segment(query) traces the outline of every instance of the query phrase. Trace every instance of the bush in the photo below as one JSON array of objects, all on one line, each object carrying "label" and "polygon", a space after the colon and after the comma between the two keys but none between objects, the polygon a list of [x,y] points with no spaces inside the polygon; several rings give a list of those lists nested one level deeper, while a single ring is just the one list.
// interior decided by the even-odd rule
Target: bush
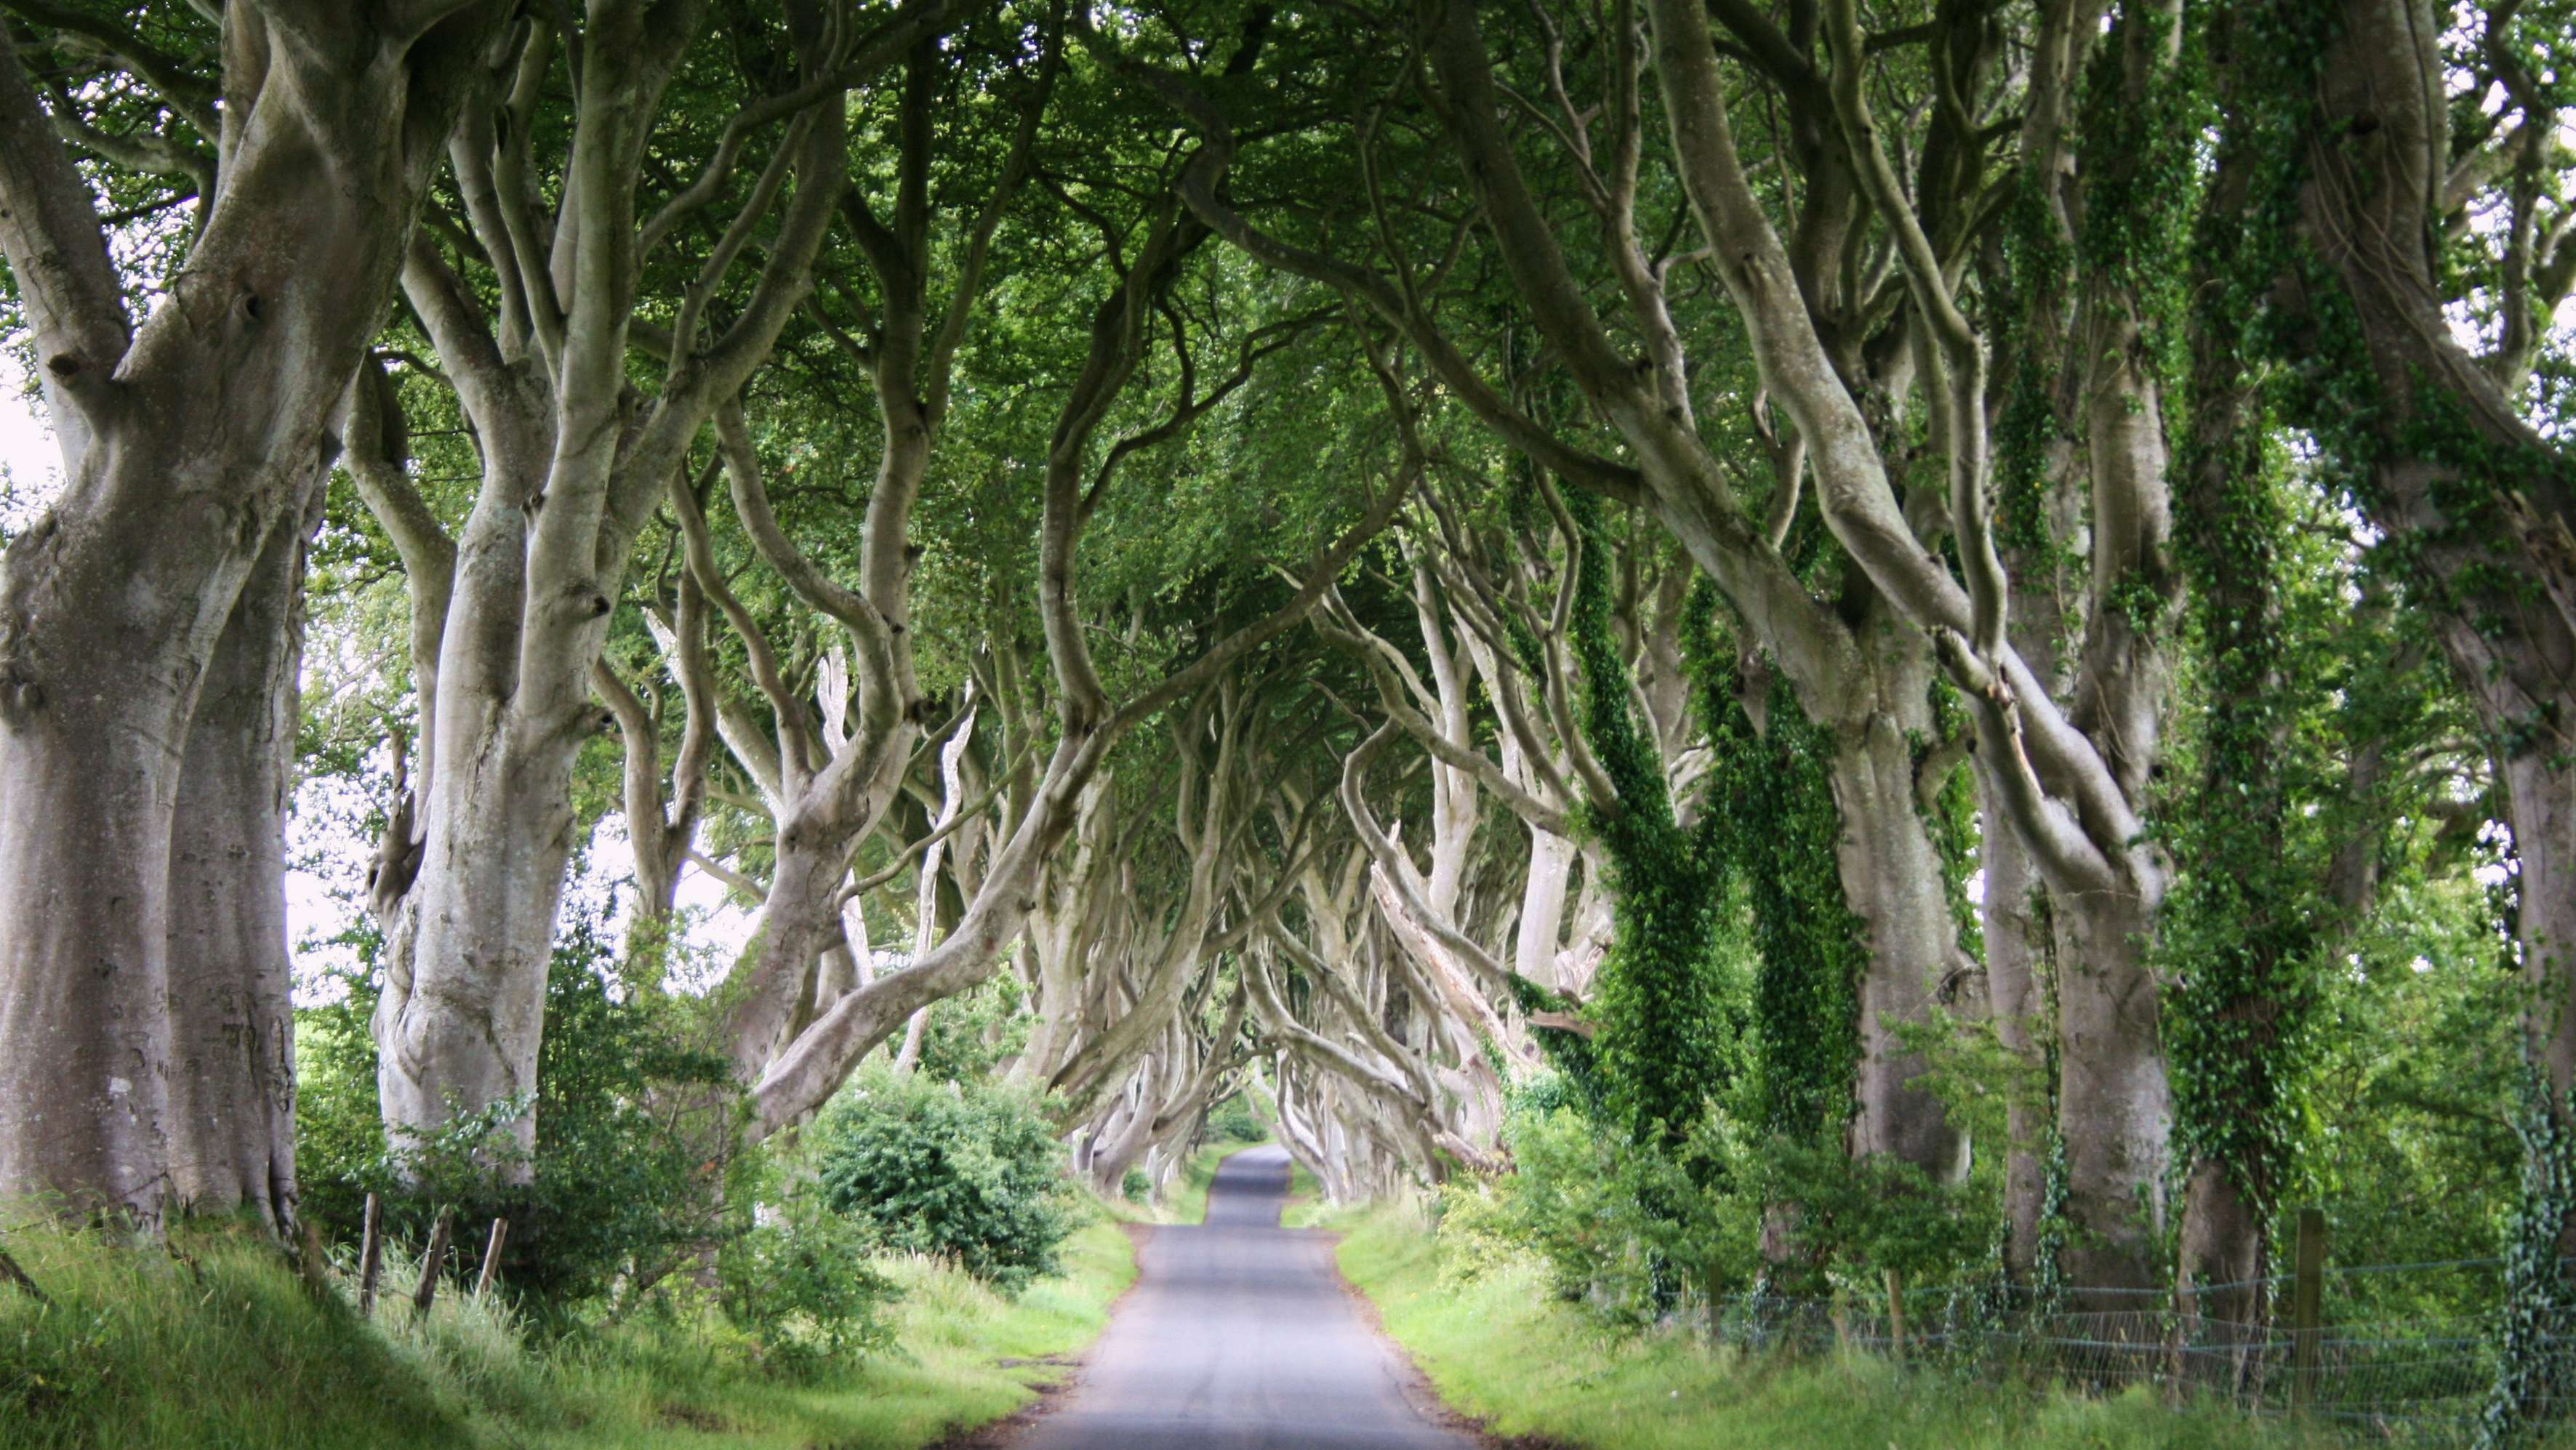
[{"label": "bush", "polygon": [[1224,1142],[1257,1143],[1266,1141],[1269,1135],[1268,1126],[1261,1118],[1248,1093],[1239,1093],[1213,1109],[1208,1119],[1207,1130],[1210,1140]]},{"label": "bush", "polygon": [[733,1239],[718,1258],[721,1303],[727,1317],[760,1347],[764,1364],[787,1379],[811,1380],[824,1370],[891,1345],[894,1333],[884,1311],[902,1294],[870,1259],[871,1246],[859,1224],[825,1206],[811,1186],[787,1192],[768,1220]]},{"label": "bush", "polygon": [[1554,1292],[1620,1325],[1642,1325],[1667,1308],[1681,1281],[1698,1290],[1746,1283],[1757,1269],[1762,1190],[1761,1165],[1742,1149],[1729,1116],[1712,1105],[1679,1148],[1637,1143],[1567,1103],[1552,1080],[1543,1078],[1517,1100],[1504,1132],[1517,1169],[1486,1184],[1456,1185],[1442,1199],[1443,1274],[1456,1283],[1526,1257],[1538,1259]]},{"label": "bush", "polygon": [[1071,1191],[1057,1170],[1060,1150],[1037,1104],[1024,1094],[994,1085],[932,1082],[875,1068],[856,1081],[825,1112],[812,1133],[815,1177],[827,1205],[861,1223],[887,1247],[953,1259],[970,1273],[1008,1292],[1058,1270],[1057,1248],[1074,1228]]},{"label": "bush", "polygon": [[1121,1195],[1128,1201],[1142,1203],[1151,1194],[1152,1180],[1140,1169],[1130,1168],[1124,1175],[1121,1185]]},{"label": "bush", "polygon": [[495,1216],[511,1221],[501,1281],[516,1300],[540,1313],[554,1316],[605,1293],[619,1277],[650,1284],[723,1231],[735,1090],[725,1058],[693,1046],[687,1016],[696,1004],[622,989],[612,981],[613,956],[588,923],[576,923],[550,963],[536,1095],[537,1139],[533,1165],[522,1161],[508,1130],[526,1106],[515,1100],[459,1116],[434,1133],[389,1145],[378,1123],[375,1048],[364,1027],[376,997],[371,981],[354,981],[345,1001],[299,1014],[299,1147],[304,1211],[336,1239],[354,1241],[365,1194],[381,1195],[395,1240],[418,1245],[441,1208],[455,1212],[460,1242],[479,1246],[483,1228]]}]

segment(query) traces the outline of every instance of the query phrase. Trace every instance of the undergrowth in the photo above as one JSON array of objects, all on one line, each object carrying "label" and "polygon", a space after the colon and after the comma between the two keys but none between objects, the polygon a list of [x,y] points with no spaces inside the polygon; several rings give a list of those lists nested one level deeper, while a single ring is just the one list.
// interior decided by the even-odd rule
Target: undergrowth
[{"label": "undergrowth", "polygon": [[2096,1398],[2048,1388],[1912,1374],[1871,1356],[1760,1360],[1707,1347],[1689,1335],[1617,1331],[1551,1292],[1546,1267],[1527,1257],[1479,1263],[1468,1273],[1446,1264],[1425,1212],[1414,1204],[1390,1204],[1324,1212],[1319,1225],[1344,1231],[1338,1254],[1341,1271],[1376,1303],[1387,1330],[1413,1357],[1448,1403],[1504,1437],[1528,1436],[1589,1450],[1765,1450],[1778,1446],[1980,1450],[2207,1450],[2234,1447],[2286,1450],[2351,1443],[2331,1436],[2221,1412],[2168,1408],[2150,1390]]},{"label": "undergrowth", "polygon": [[1064,1249],[1064,1271],[1008,1299],[948,1263],[919,1257],[883,1256],[877,1267],[904,1292],[889,1314],[893,1345],[819,1379],[785,1376],[764,1361],[764,1350],[711,1313],[614,1324],[595,1320],[542,1336],[501,1305],[448,1285],[426,1316],[410,1308],[416,1266],[389,1254],[372,1323],[357,1316],[352,1283],[336,1270],[328,1293],[313,1294],[274,1250],[231,1232],[185,1234],[169,1252],[119,1245],[98,1234],[22,1229],[7,1244],[45,1299],[0,1284],[0,1450],[439,1450],[703,1447],[791,1450],[820,1445],[906,1450],[1016,1410],[1106,1323],[1108,1304],[1134,1276],[1128,1239],[1105,1215],[1089,1212]]}]

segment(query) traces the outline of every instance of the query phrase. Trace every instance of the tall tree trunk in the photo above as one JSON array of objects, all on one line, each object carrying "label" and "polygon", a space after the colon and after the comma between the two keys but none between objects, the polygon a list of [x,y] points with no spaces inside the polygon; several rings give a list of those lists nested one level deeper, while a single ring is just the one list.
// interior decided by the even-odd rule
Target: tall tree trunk
[{"label": "tall tree trunk", "polygon": [[1855,1152],[1886,1155],[1923,1169],[1941,1182],[1964,1176],[1969,1145],[1936,1098],[1915,1083],[1929,1067],[1921,1050],[1902,1041],[1906,1029],[1928,1027],[1941,985],[1968,967],[1944,888],[1945,869],[1917,803],[1916,763],[1909,734],[1928,733],[1929,652],[1917,648],[1882,693],[1911,697],[1912,709],[1874,712],[1855,729],[1840,729],[1829,775],[1844,826],[1837,850],[1847,903],[1864,924],[1868,963],[1859,986],[1861,1052],[1854,1084],[1858,1114],[1852,1130]]},{"label": "tall tree trunk", "polygon": [[[2321,387],[2302,399],[2296,421],[2314,425],[2332,450],[2369,472],[2363,506],[2430,587],[2440,641],[2477,710],[2505,793],[2517,860],[2518,948],[2536,994],[2525,1037],[2566,1132],[2576,1077],[2576,767],[2567,765],[2576,726],[2576,473],[2562,447],[2541,436],[2488,368],[2458,345],[2444,309],[2447,270],[2437,255],[2453,167],[2442,34],[2415,0],[2348,0],[2335,6],[2290,9],[2289,26],[2311,44],[2295,50],[2251,47],[2233,59],[2248,76],[2234,100],[2254,113],[2287,88],[2316,102],[2302,115],[2300,213],[2305,243],[2323,263],[2292,279],[2314,325],[2304,370],[2362,390],[2375,407],[2357,410],[2350,393]],[[2560,1226],[2561,1251],[2576,1255],[2576,1208]],[[2541,112],[2520,124],[2550,127],[2555,113]]]},{"label": "tall tree trunk", "polygon": [[[172,1039],[169,1131],[173,1198],[183,1210],[202,1213],[250,1212],[282,1236],[292,1228],[296,1195],[292,979],[284,895],[286,811],[293,775],[304,553],[318,507],[293,512],[274,529],[244,585],[217,647],[191,721],[175,809],[169,873],[169,956]],[[323,481],[317,472],[309,491],[316,507]]]},{"label": "tall tree trunk", "polygon": [[2006,1101],[2007,1136],[2004,1184],[2005,1272],[2014,1283],[2027,1286],[2035,1280],[2042,1235],[2046,1166],[2054,1124],[2043,1074],[2042,1035],[2055,1030],[2045,1016],[2042,979],[2052,938],[2045,908],[2044,887],[2027,851],[1981,770],[1981,815],[1988,824],[1980,850],[1984,874],[1983,933],[1989,1007],[1997,1038],[2015,1070]]},{"label": "tall tree trunk", "polygon": [[[2127,1289],[2156,1286],[2166,1274],[2157,1249],[2164,1214],[2163,1187],[2169,1117],[2169,1093],[2159,1035],[2157,985],[2146,955],[2153,927],[2153,906],[2134,890],[2053,891],[2052,912],[2058,936],[2059,1124],[2065,1142],[2068,1239],[2060,1259],[2068,1282],[2081,1288]],[[2112,1298],[2093,1308],[2132,1308],[2128,1301]]]},{"label": "tall tree trunk", "polygon": [[387,34],[373,9],[302,12],[273,35],[265,6],[244,0],[226,8],[221,183],[170,298],[131,333],[86,184],[72,165],[6,40],[0,37],[0,242],[28,311],[68,479],[61,499],[0,563],[0,1024],[0,1199],[32,1194],[157,1220],[171,1191],[169,933],[173,825],[190,717],[243,583],[332,447],[324,432],[384,308],[415,206],[497,5],[420,6],[410,33]]}]

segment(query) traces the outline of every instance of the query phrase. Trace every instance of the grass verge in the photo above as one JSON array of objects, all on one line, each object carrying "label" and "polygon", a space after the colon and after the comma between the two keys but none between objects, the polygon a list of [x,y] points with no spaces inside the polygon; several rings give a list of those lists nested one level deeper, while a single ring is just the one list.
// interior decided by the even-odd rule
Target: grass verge
[{"label": "grass verge", "polygon": [[1331,1218],[1335,1209],[1323,1200],[1319,1182],[1304,1166],[1291,1160],[1290,1192],[1282,1211],[1281,1224],[1287,1228],[1309,1228],[1321,1226]]},{"label": "grass verge", "polygon": [[[547,1450],[800,1450],[819,1445],[908,1450],[1016,1411],[1106,1324],[1109,1304],[1134,1277],[1132,1248],[1117,1224],[1095,1216],[1065,1246],[1066,1272],[1007,1300],[945,1263],[900,1257],[884,1266],[908,1291],[892,1314],[897,1347],[810,1385],[766,1378],[721,1329],[701,1324],[600,1329],[537,1345],[503,1309],[451,1291],[425,1316],[414,1316],[404,1292],[380,1298],[372,1323],[359,1319],[345,1289],[317,1298],[265,1248],[223,1238],[189,1246],[187,1258],[115,1247],[92,1235],[17,1233],[9,1247],[51,1302],[0,1286],[0,1450],[485,1450],[485,1446]],[[408,1266],[388,1262],[385,1284],[410,1286]]]},{"label": "grass verge", "polygon": [[1345,1232],[1337,1254],[1343,1273],[1376,1304],[1388,1333],[1406,1349],[1452,1407],[1485,1422],[1490,1433],[1600,1450],[1767,1450],[1781,1446],[1900,1450],[2216,1450],[2220,1447],[2320,1447],[2349,1443],[2328,1435],[2212,1411],[2172,1410],[2144,1391],[2106,1398],[1903,1371],[1870,1356],[1779,1363],[1710,1350],[1686,1335],[1627,1337],[1610,1333],[1552,1294],[1534,1265],[1505,1263],[1462,1282],[1443,1275],[1436,1241],[1417,1206],[1382,1205],[1325,1213],[1323,1225]]}]

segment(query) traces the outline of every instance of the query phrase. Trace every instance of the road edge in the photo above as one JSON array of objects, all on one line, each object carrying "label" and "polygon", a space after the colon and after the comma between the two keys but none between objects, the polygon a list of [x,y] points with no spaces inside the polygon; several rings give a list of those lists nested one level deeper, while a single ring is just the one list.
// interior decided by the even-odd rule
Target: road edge
[{"label": "road edge", "polygon": [[1284,1230],[1317,1239],[1336,1284],[1353,1303],[1364,1327],[1386,1350],[1399,1369],[1399,1385],[1406,1399],[1429,1422],[1473,1437],[1484,1450],[1583,1450],[1572,1442],[1539,1435],[1503,1436],[1493,1431],[1486,1420],[1450,1405],[1408,1348],[1387,1330],[1377,1302],[1342,1270],[1337,1252],[1343,1236],[1339,1231],[1311,1228]]}]

